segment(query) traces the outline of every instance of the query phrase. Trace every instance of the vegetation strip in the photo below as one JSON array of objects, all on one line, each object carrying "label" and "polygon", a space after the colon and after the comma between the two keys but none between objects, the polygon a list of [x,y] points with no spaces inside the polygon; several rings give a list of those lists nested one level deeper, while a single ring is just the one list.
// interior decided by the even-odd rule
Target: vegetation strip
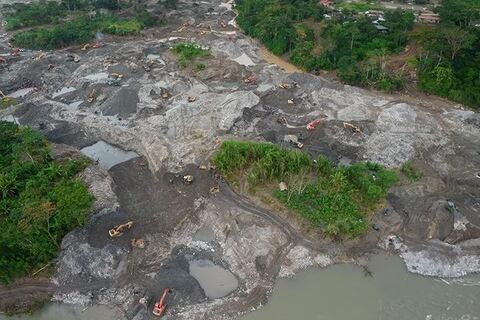
[{"label": "vegetation strip", "polygon": [[273,183],[286,182],[288,189],[283,191],[276,189],[272,194],[289,208],[308,220],[316,227],[321,227],[329,236],[337,236],[354,237],[363,234],[367,228],[369,216],[386,195],[390,187],[398,181],[398,177],[395,171],[385,169],[382,165],[371,163],[358,163],[348,166],[335,167],[325,157],[321,156],[314,161],[305,153],[295,150],[286,149],[270,143],[248,142],[231,140],[223,142],[218,152],[214,155],[213,160],[218,170],[234,185],[240,183],[243,176],[252,191],[257,186]]},{"label": "vegetation strip", "polygon": [[93,199],[84,183],[75,178],[76,174],[85,168],[89,161],[84,158],[77,160],[53,160],[48,142],[42,136],[28,128],[21,127],[8,122],[0,121],[0,250],[1,254],[0,259],[0,281],[7,284],[15,277],[22,276],[40,268],[49,262],[56,256],[63,236],[73,229],[84,224]]},{"label": "vegetation strip", "polygon": [[[145,10],[136,9],[128,11],[128,17],[122,18],[116,12],[120,10],[127,9],[128,5],[124,2],[109,0],[64,0],[60,2],[45,2],[26,4],[17,4],[6,10],[10,12],[6,19],[6,30],[14,30],[26,28],[32,28],[25,31],[20,31],[13,36],[12,41],[18,46],[30,49],[53,49],[88,42],[99,32],[123,36],[138,33],[144,28],[158,25],[162,22],[153,14]],[[92,15],[92,9],[96,9]]]}]

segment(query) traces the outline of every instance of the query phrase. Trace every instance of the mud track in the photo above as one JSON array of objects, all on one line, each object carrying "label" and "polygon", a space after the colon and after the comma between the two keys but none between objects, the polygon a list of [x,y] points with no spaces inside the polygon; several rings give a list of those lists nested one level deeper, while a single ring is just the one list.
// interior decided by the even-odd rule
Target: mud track
[{"label": "mud track", "polygon": [[0,309],[9,312],[27,312],[34,303],[45,303],[57,290],[59,288],[48,279],[42,278],[40,279],[24,279],[21,281],[17,281],[7,287],[0,286]]},{"label": "mud track", "polygon": [[251,200],[244,196],[234,191],[229,184],[222,180],[220,187],[220,191],[223,196],[222,200],[227,202],[231,206],[240,208],[254,215],[271,222],[280,228],[287,235],[292,246],[301,245],[310,249],[318,251],[322,249],[321,245],[311,240],[299,231],[296,230],[291,224],[281,217],[278,214],[259,207],[253,204]]}]

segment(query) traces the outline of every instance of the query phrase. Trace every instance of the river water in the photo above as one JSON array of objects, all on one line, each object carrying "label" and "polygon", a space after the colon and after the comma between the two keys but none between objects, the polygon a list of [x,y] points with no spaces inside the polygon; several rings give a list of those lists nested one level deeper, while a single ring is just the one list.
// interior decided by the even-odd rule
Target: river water
[{"label": "river water", "polygon": [[[309,269],[300,273],[293,278],[280,280],[276,286],[268,304],[259,310],[241,317],[240,320],[285,320],[289,319],[308,320],[480,320],[480,274],[456,280],[430,278],[408,273],[400,258],[391,256],[379,255],[372,257],[368,268],[373,276],[368,276],[362,268],[351,265],[336,265],[323,269]],[[0,316],[0,319],[45,320],[57,319],[68,320],[107,320],[120,319],[115,311],[100,307],[93,307],[85,310],[56,304],[50,304],[34,315],[10,318]]]},{"label": "river water", "polygon": [[335,265],[324,270],[312,269],[300,273],[294,278],[281,280],[276,287],[270,301],[265,307],[254,313],[245,316],[242,320],[267,320],[294,319],[325,320],[458,320],[480,320],[480,276],[472,276],[457,280],[445,280],[430,278],[408,273],[401,259],[397,257],[379,255],[372,258],[368,268],[373,276],[368,276],[362,268],[351,265]]}]

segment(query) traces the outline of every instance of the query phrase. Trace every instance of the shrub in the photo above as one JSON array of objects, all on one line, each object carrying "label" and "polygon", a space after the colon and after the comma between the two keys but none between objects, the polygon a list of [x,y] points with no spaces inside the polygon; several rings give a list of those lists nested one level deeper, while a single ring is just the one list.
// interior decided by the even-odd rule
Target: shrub
[{"label": "shrub", "polygon": [[18,46],[31,49],[53,49],[63,47],[74,44],[87,42],[93,37],[94,33],[93,23],[87,18],[82,16],[72,21],[50,27],[45,27],[35,28],[31,30],[17,33],[12,40]]},{"label": "shrub", "polygon": [[196,63],[195,66],[195,70],[197,71],[201,71],[205,69],[206,67],[206,65],[202,63]]},{"label": "shrub", "polygon": [[102,31],[111,34],[125,36],[123,35],[128,35],[138,33],[143,28],[142,24],[138,21],[133,19],[128,19],[130,20],[120,20],[112,22],[108,22],[104,24],[106,25],[102,28]]},{"label": "shrub", "polygon": [[16,99],[7,96],[0,98],[0,109],[4,109],[13,105],[16,105],[18,103]]},{"label": "shrub", "polygon": [[146,10],[138,10],[135,15],[135,19],[140,23],[142,24],[142,27],[153,27],[161,24],[161,22],[156,15]]},{"label": "shrub", "polygon": [[45,2],[26,4],[16,4],[12,13],[11,13],[5,18],[7,30],[14,30],[26,27],[38,26],[39,25],[51,23],[57,21],[60,17],[64,17],[67,13],[66,8],[62,4],[55,1],[48,1],[50,2]]},{"label": "shrub", "polygon": [[412,162],[410,161],[408,161],[401,165],[401,171],[411,182],[415,182],[419,180],[423,176],[422,172],[414,168]]},{"label": "shrub", "polygon": [[209,50],[204,49],[198,45],[194,43],[179,43],[173,47],[172,51],[178,55],[179,59],[179,63],[182,67],[186,67],[188,62],[192,61],[200,57],[206,57],[210,56]]}]

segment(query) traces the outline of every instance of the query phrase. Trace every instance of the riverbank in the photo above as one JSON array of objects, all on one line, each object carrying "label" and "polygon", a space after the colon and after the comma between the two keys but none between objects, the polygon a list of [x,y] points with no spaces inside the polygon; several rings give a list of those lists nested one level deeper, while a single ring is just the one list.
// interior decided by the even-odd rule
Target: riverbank
[{"label": "riverbank", "polygon": [[[475,320],[480,312],[476,299],[480,293],[480,277],[476,275],[454,280],[424,277],[407,272],[400,258],[382,254],[372,256],[365,267],[348,264],[333,265],[322,270],[313,268],[300,272],[291,278],[279,280],[268,303],[254,312],[238,318],[244,320],[267,320],[296,318],[300,313],[304,319],[318,319],[341,320],[353,318],[360,320],[383,319],[401,320],[410,319],[440,320],[447,319],[462,320],[466,319]],[[7,318],[10,320],[49,320],[60,317],[64,320],[107,320],[122,319],[116,310],[97,306],[85,308],[71,307],[63,305],[51,304],[32,315]],[[0,316],[0,320],[8,320],[4,317]]]}]

